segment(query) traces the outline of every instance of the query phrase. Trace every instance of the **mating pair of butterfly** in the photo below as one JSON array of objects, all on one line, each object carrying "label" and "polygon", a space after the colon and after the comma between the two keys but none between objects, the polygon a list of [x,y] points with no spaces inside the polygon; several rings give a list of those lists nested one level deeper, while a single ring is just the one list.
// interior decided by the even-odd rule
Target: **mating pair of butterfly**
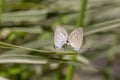
[{"label": "mating pair of butterfly", "polygon": [[68,44],[66,45],[71,45],[74,49],[74,50],[79,52],[82,45],[83,39],[83,29],[81,28],[74,29],[68,36],[68,34],[66,30],[62,27],[61,26],[57,26],[55,30],[54,36],[54,40],[55,48],[57,49],[61,49],[63,45]]}]

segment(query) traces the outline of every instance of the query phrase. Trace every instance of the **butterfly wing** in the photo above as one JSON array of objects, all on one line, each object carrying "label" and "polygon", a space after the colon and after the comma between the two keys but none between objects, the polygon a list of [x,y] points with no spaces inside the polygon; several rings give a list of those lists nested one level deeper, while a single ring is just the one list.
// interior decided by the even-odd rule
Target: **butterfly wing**
[{"label": "butterfly wing", "polygon": [[54,34],[54,40],[55,48],[59,49],[62,48],[63,45],[67,42],[68,36],[67,31],[62,27],[58,26],[58,28],[57,26]]},{"label": "butterfly wing", "polygon": [[76,29],[70,34],[68,38],[68,42],[74,49],[75,50],[79,52],[80,49],[82,45],[83,39],[83,29],[82,28],[78,28]]}]

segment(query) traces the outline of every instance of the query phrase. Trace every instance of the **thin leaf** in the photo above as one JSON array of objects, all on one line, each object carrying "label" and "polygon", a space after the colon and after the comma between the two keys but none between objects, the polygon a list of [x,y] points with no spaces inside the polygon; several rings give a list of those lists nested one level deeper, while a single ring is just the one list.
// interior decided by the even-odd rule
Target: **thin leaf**
[{"label": "thin leaf", "polygon": [[66,52],[67,53],[63,52],[53,52],[42,50],[34,49],[21,46],[18,46],[6,43],[2,42],[0,42],[0,46],[6,47],[11,48],[9,47],[14,48],[19,48],[28,50],[36,52],[42,53],[46,54],[45,53],[51,54],[55,54],[66,55],[70,55],[74,54],[74,55],[78,53]]}]

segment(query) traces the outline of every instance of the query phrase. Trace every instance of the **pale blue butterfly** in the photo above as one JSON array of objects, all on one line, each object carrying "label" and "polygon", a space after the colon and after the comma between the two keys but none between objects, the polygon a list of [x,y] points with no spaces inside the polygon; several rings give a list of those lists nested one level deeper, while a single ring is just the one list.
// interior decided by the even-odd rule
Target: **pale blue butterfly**
[{"label": "pale blue butterfly", "polygon": [[67,43],[67,44],[72,46],[74,49],[75,50],[79,52],[80,49],[82,45],[83,39],[83,29],[82,28],[78,28],[72,31],[72,33],[68,36],[67,32],[63,27],[57,26],[59,27],[56,27],[54,38],[55,47],[58,49],[62,48],[63,45]]}]

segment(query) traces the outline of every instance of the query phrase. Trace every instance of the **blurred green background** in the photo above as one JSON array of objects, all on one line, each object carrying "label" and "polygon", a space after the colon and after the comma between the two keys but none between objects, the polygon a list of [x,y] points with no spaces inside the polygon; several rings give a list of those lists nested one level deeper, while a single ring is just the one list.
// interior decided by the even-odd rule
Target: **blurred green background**
[{"label": "blurred green background", "polygon": [[[119,44],[120,38],[120,0],[85,0],[87,1],[85,5],[87,10],[81,11],[80,10],[83,5],[82,0],[0,0],[0,10],[1,14],[0,16],[1,20],[0,27],[0,80],[70,80],[65,77],[69,73],[68,65],[74,65],[75,69],[73,76],[71,80],[120,80],[120,42]],[[54,31],[57,25],[62,25],[69,32],[76,28],[76,24],[77,20],[79,25],[79,16],[83,11],[84,13],[82,26],[84,30],[84,41],[83,45],[79,54],[73,51],[72,47],[66,46],[61,50],[57,51],[54,48],[53,38],[54,36]],[[68,57],[75,54],[76,54],[77,60],[75,61]]]}]

